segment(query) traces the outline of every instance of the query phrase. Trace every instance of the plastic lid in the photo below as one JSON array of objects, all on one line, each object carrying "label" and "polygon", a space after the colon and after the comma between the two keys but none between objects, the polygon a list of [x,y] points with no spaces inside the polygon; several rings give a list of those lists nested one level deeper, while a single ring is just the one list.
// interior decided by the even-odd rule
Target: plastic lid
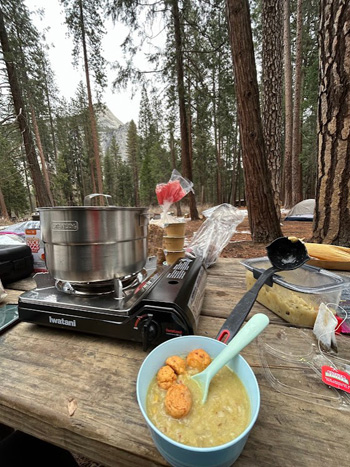
[{"label": "plastic lid", "polygon": [[[323,269],[308,265],[304,265],[297,269],[286,271],[281,271],[273,275],[273,282],[279,285],[294,291],[302,293],[313,293],[311,294],[327,292],[331,290],[341,289],[345,287],[350,287],[350,280],[346,277],[338,275]],[[254,258],[245,260],[241,262],[249,271],[253,272],[255,278],[258,278],[262,272],[272,266],[268,258],[266,257],[259,258]]]},{"label": "plastic lid", "polygon": [[266,379],[275,390],[285,395],[304,401],[338,410],[350,411],[350,393],[337,389],[326,384],[322,380],[322,368],[327,366],[350,373],[350,350],[347,336],[337,336],[338,354],[332,351],[323,352],[317,344],[317,340],[311,331],[293,327],[282,327],[269,327],[269,334],[262,333],[257,339],[259,354]]}]

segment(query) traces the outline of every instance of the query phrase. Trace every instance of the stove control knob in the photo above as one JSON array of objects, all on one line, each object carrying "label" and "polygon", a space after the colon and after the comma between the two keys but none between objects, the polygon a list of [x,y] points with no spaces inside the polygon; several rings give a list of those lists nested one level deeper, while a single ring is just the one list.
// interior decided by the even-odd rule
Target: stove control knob
[{"label": "stove control knob", "polygon": [[143,325],[142,330],[143,346],[143,350],[146,351],[151,343],[158,337],[159,331],[159,326],[157,322],[152,320],[152,317],[148,317]]}]

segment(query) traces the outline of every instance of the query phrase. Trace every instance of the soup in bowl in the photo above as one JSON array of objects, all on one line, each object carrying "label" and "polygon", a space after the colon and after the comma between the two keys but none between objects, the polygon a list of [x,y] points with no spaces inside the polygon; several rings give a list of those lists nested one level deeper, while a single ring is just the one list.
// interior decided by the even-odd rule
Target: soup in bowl
[{"label": "soup in bowl", "polygon": [[[231,360],[214,378],[211,383],[207,403],[201,404],[201,393],[197,383],[189,378],[198,370],[187,366],[184,372],[175,376],[168,387],[159,386],[157,378],[160,369],[165,366],[168,358],[177,355],[185,361],[188,354],[197,349],[201,349],[213,359],[223,350],[225,344],[217,340],[200,336],[183,336],[165,342],[154,349],[145,359],[139,371],[137,382],[137,397],[140,409],[148,425],[154,442],[159,452],[171,465],[181,467],[217,467],[231,466],[241,453],[257,418],[260,406],[260,394],[258,384],[254,374],[247,362],[239,355]],[[175,396],[175,405],[180,411],[169,414],[165,404],[166,395],[175,388],[185,387],[185,402],[188,398],[186,390],[190,391],[191,404],[190,409],[182,413],[182,408]],[[234,394],[230,403],[229,392],[233,390]]]}]

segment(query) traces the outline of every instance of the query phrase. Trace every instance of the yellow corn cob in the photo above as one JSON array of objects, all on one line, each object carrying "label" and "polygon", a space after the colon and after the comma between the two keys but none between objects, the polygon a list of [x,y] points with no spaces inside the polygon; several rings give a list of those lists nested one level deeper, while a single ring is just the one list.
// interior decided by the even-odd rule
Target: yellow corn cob
[{"label": "yellow corn cob", "polygon": [[315,258],[319,260],[325,261],[350,262],[350,248],[343,247],[339,246],[325,244],[309,243],[305,243],[309,256]]}]

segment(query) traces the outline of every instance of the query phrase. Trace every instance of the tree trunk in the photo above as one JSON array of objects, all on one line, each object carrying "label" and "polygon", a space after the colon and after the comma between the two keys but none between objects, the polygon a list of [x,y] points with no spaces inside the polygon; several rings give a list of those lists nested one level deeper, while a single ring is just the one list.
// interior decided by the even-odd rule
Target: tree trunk
[{"label": "tree trunk", "polygon": [[237,193],[237,189],[239,182],[239,175],[240,153],[239,135],[238,130],[238,122],[236,119],[235,129],[233,135],[234,135],[233,152],[232,168],[231,187],[231,196],[229,202],[234,206],[236,206]]},{"label": "tree trunk", "polygon": [[8,220],[9,218],[9,216],[5,201],[1,187],[0,188],[0,209],[1,215],[3,219]]},{"label": "tree trunk", "polygon": [[350,43],[349,39],[350,31],[350,3],[339,0],[321,0],[320,36],[319,40],[320,52],[318,120],[318,177],[316,191],[316,204],[313,228],[313,240],[319,243],[326,243],[350,247],[350,91]]},{"label": "tree trunk", "polygon": [[284,29],[283,39],[284,49],[284,61],[285,111],[285,138],[284,161],[283,175],[284,195],[284,207],[289,209],[293,206],[292,193],[292,158],[293,136],[293,108],[292,85],[292,75],[291,52],[290,23],[290,0],[284,0],[284,11],[283,15]]},{"label": "tree trunk", "polygon": [[38,149],[39,154],[41,162],[43,176],[45,181],[46,187],[50,200],[52,206],[54,206],[54,202],[52,194],[50,187],[50,180],[45,157],[44,152],[42,147],[40,134],[37,122],[34,108],[32,104],[30,104],[30,108],[31,112],[33,127]]},{"label": "tree trunk", "polygon": [[[172,129],[171,128],[170,133],[169,143],[172,169],[176,169],[176,157],[175,144],[174,133]],[[177,215],[177,217],[182,217],[181,201],[175,203]]]},{"label": "tree trunk", "polygon": [[301,119],[301,107],[302,85],[302,31],[303,23],[302,10],[303,0],[298,0],[297,5],[297,23],[296,52],[295,75],[294,107],[293,110],[293,132],[292,155],[292,203],[294,205],[302,200],[301,168],[300,160],[301,148],[300,139],[301,141],[301,127],[300,123]]},{"label": "tree trunk", "polygon": [[19,127],[22,136],[26,154],[36,194],[37,201],[40,206],[51,206],[51,203],[38,162],[33,140],[32,135],[28,126],[28,121],[16,70],[12,57],[4,21],[4,17],[1,7],[0,10],[0,37],[3,55],[5,61],[12,97]]},{"label": "tree trunk", "polygon": [[25,183],[28,195],[29,202],[30,208],[30,212],[34,212],[34,208],[31,194],[30,187],[29,179],[28,174],[27,161],[24,153],[23,146],[22,144],[21,147],[21,158],[23,163],[24,169],[24,173]]},{"label": "tree trunk", "polygon": [[[172,0],[172,12],[174,24],[174,29],[176,53],[177,86],[179,104],[180,118],[181,148],[182,175],[192,181],[192,162],[190,156],[190,146],[189,148],[190,140],[188,130],[184,82],[183,58],[182,45],[182,38],[180,21],[178,4],[178,0]],[[195,198],[193,192],[188,193],[189,198],[190,214],[192,220],[196,220],[199,219]]]},{"label": "tree trunk", "polygon": [[281,3],[274,0],[263,0],[262,5],[263,35],[262,73],[263,87],[263,123],[264,137],[268,166],[270,171],[275,205],[278,218],[280,219],[281,215],[280,211],[281,169],[282,136],[282,91],[283,87],[282,70],[283,51],[281,38],[283,27]]},{"label": "tree trunk", "polygon": [[88,59],[86,43],[84,22],[83,7],[82,0],[79,0],[80,18],[81,24],[82,40],[85,72],[87,89],[89,114],[90,118],[91,132],[93,144],[94,157],[96,169],[97,182],[99,193],[103,193],[102,171],[100,158],[98,138],[96,119],[93,106],[91,89],[90,80]]},{"label": "tree trunk", "polygon": [[[95,178],[95,170],[94,159],[92,158],[89,159],[90,164],[91,182],[92,182],[93,192],[96,193],[97,191],[96,183]],[[103,191],[98,191],[101,193],[103,193]]]},{"label": "tree trunk", "polygon": [[56,139],[53,120],[52,112],[50,95],[48,85],[47,77],[47,73],[46,69],[44,69],[45,89],[45,93],[48,107],[51,135],[54,153],[54,158],[56,165],[57,163],[58,157]]},{"label": "tree trunk", "polygon": [[212,80],[213,86],[213,124],[215,151],[217,166],[217,175],[216,180],[217,184],[216,186],[217,204],[221,205],[223,201],[222,186],[222,163],[220,150],[218,130],[217,121],[216,91],[216,87],[215,83],[216,81],[215,72],[213,69],[213,76]]},{"label": "tree trunk", "polygon": [[227,0],[227,7],[229,27],[229,35],[232,52],[237,98],[237,102],[241,139],[245,180],[246,196],[250,227],[253,241],[258,242],[269,242],[278,237],[282,236],[281,230],[274,203],[271,181],[266,159],[259,100],[259,94],[253,44],[248,0]]}]

